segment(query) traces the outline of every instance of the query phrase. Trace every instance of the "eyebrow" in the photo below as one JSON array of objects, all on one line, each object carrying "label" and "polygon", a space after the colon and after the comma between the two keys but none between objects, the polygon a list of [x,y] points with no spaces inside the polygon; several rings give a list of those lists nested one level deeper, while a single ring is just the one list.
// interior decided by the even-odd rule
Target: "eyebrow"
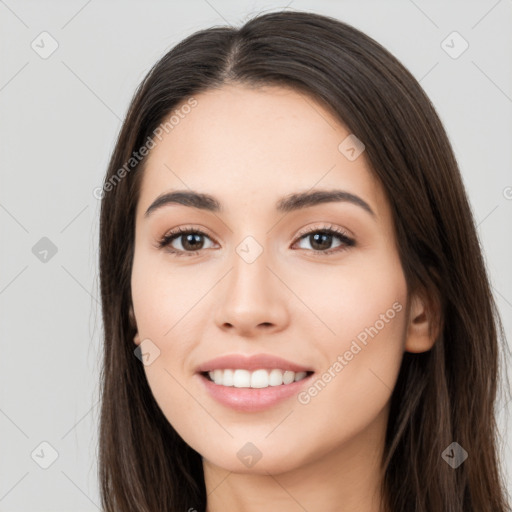
[{"label": "eyebrow", "polygon": [[[302,192],[290,194],[280,199],[276,204],[276,211],[285,213],[330,202],[347,202],[360,207],[374,217],[375,213],[367,202],[358,196],[342,190],[318,190],[310,192]],[[152,212],[164,206],[171,204],[178,204],[203,210],[213,212],[222,212],[223,209],[220,202],[214,197],[210,195],[190,190],[180,190],[163,194],[157,197],[145,212],[145,217],[148,217]]]}]

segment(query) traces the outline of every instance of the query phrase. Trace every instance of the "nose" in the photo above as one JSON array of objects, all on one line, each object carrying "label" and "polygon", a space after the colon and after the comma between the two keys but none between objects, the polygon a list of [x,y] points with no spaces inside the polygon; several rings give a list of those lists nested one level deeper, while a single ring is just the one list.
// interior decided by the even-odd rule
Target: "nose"
[{"label": "nose", "polygon": [[267,266],[267,259],[264,251],[255,261],[249,263],[242,258],[235,254],[232,260],[233,268],[223,281],[222,287],[219,288],[217,297],[218,303],[215,314],[215,321],[219,328],[225,331],[230,331],[244,337],[255,337],[262,333],[268,334],[285,329],[289,321],[289,313],[287,308],[290,292],[276,275],[275,271]]}]

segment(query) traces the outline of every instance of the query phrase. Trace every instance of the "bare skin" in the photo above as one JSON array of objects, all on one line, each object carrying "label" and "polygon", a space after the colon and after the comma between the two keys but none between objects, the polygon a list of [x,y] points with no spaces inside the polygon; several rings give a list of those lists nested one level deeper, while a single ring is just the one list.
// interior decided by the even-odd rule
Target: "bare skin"
[{"label": "bare skin", "polygon": [[[381,461],[391,394],[397,378],[404,351],[421,352],[432,348],[428,316],[421,298],[409,294],[398,254],[390,206],[380,185],[369,169],[363,153],[352,162],[337,147],[350,133],[322,105],[294,90],[278,87],[254,88],[232,85],[194,96],[198,104],[151,150],[144,173],[136,215],[136,237],[132,279],[133,310],[138,330],[135,345],[149,339],[161,353],[145,370],[152,391],[165,416],[185,441],[203,457],[209,512],[295,511],[380,512]],[[260,412],[239,412],[219,403],[206,391],[196,366],[222,354],[273,354],[314,370],[313,381],[321,379],[326,386],[291,397]],[[351,201],[326,202],[284,213],[276,210],[276,202],[293,193],[333,189],[346,191],[363,200],[374,213]],[[223,211],[212,212],[180,204],[167,204],[144,214],[159,195],[175,190],[192,190],[215,196]],[[178,227],[199,231],[195,252],[185,236],[178,236],[166,247],[158,248],[158,240]],[[236,455],[249,442],[255,446],[262,457],[250,467]],[[245,248],[253,254],[259,245],[263,252],[249,264],[236,249],[250,235],[255,242]],[[336,233],[319,244],[312,235],[328,228],[338,230],[355,243],[349,244]]]}]

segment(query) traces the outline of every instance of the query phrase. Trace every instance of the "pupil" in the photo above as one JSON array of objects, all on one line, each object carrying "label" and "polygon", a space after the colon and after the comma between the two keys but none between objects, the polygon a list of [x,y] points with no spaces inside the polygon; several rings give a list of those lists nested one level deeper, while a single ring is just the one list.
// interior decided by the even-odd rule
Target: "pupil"
[{"label": "pupil", "polygon": [[[313,249],[317,250],[328,249],[330,245],[331,241],[332,235],[324,233],[318,233],[313,235],[312,234],[313,239],[313,243],[310,245],[314,248]],[[319,239],[324,241],[322,245],[322,243]],[[315,247],[315,245],[319,246],[320,247]]]},{"label": "pupil", "polygon": [[186,241],[183,245],[184,248],[187,249],[187,245],[189,245],[189,249],[193,250],[197,250],[199,244],[200,247],[201,243],[200,237],[201,239],[202,235],[196,234],[188,234],[184,236]]}]

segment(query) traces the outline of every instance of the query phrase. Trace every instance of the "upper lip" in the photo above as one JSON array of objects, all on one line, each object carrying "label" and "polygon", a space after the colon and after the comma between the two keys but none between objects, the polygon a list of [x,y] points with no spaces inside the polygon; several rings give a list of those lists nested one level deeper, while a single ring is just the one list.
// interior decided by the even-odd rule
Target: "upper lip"
[{"label": "upper lip", "polygon": [[280,369],[285,371],[302,372],[313,372],[311,369],[293,362],[271,354],[258,354],[250,356],[246,356],[239,354],[230,354],[218,357],[200,364],[197,368],[198,373],[211,371],[217,369],[244,369],[250,371],[261,369]]}]

